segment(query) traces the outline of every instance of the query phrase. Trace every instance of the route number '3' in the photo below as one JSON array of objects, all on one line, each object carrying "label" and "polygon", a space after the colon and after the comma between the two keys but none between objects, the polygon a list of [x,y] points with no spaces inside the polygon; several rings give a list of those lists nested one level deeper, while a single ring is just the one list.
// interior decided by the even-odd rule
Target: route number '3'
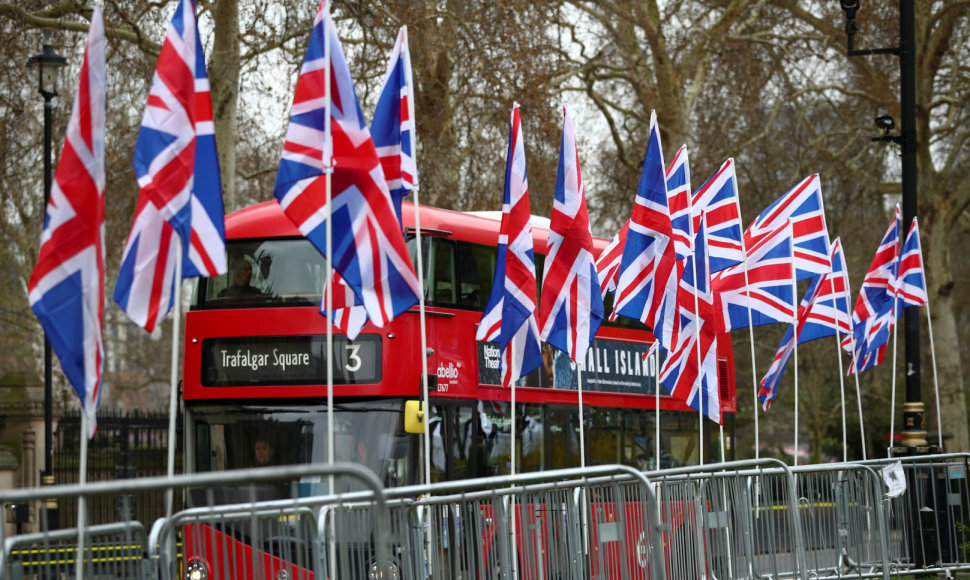
[{"label": "route number '3'", "polygon": [[357,344],[348,344],[344,346],[347,350],[348,363],[345,365],[345,369],[349,372],[355,372],[359,371],[362,365],[362,360],[358,353],[361,345]]}]

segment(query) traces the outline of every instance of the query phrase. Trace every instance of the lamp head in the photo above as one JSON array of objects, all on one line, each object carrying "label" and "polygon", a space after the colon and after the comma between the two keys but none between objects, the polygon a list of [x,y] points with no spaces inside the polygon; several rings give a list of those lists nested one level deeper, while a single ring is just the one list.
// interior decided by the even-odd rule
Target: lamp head
[{"label": "lamp head", "polygon": [[875,123],[878,128],[882,130],[884,134],[889,134],[895,127],[895,123],[893,117],[889,115],[883,115],[885,116],[880,116],[875,119]]},{"label": "lamp head", "polygon": [[67,65],[67,59],[56,53],[52,45],[45,42],[40,53],[29,58],[28,65],[37,67],[39,72],[39,90],[44,97],[48,99],[57,95],[57,82],[60,69]]},{"label": "lamp head", "polygon": [[840,0],[842,10],[846,12],[847,19],[852,20],[854,19],[856,13],[859,8],[860,0]]}]

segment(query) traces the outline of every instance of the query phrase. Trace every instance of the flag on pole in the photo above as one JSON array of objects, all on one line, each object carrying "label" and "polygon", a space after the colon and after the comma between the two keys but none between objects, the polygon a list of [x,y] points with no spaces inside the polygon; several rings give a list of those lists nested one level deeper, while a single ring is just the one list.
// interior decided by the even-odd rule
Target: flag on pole
[{"label": "flag on pole", "polygon": [[507,387],[536,368],[541,364],[541,351],[536,320],[536,302],[537,288],[524,145],[520,124],[519,107],[516,102],[512,110],[503,205],[503,211],[498,242],[498,252],[492,290],[476,335],[476,340],[496,342],[502,350],[502,364],[503,386]]},{"label": "flag on pole", "polygon": [[[598,257],[596,263],[597,273],[600,283],[601,295],[605,301],[607,294],[615,291],[622,258],[623,250],[629,227],[629,219],[614,236]],[[615,310],[611,316],[612,321],[615,317]]]},{"label": "flag on pole", "polygon": [[[326,255],[326,221],[332,219],[333,253],[330,263],[356,295],[356,303],[363,305],[370,320],[380,327],[418,302],[420,287],[407,250],[377,152],[363,117],[350,74],[327,4],[324,0],[317,15],[297,85],[274,192],[284,212],[303,234],[322,254]],[[331,207],[327,206],[327,172],[331,172]],[[327,70],[330,74],[330,95],[326,94]],[[332,167],[326,154],[332,147]],[[330,61],[326,59],[328,40]]]},{"label": "flag on pole", "polygon": [[704,223],[702,219],[695,239],[693,255],[686,259],[679,283],[679,291],[677,297],[678,327],[674,335],[677,343],[670,351],[661,368],[659,377],[660,383],[667,387],[672,395],[696,410],[702,410],[704,415],[720,424],[721,418],[717,371],[717,335],[714,322],[714,300],[711,284]]},{"label": "flag on pole", "polygon": [[685,144],[678,151],[666,170],[665,174],[668,197],[668,208],[671,224],[672,237],[676,258],[680,260],[689,256],[691,249],[691,232],[694,231],[691,221],[691,197],[688,152]]},{"label": "flag on pole", "polygon": [[28,296],[31,307],[40,321],[66,376],[81,400],[88,427],[87,437],[93,437],[96,427],[96,414],[100,401],[104,357],[103,334],[105,235],[104,224],[106,70],[105,61],[105,40],[101,3],[96,3],[91,19],[84,60],[61,155],[55,174],[47,204],[38,260],[28,283]]},{"label": "flag on pole", "polygon": [[583,360],[603,319],[603,304],[593,251],[593,245],[575,135],[568,107],[564,104],[563,132],[554,201],[547,244],[541,296],[539,324],[541,340],[565,352],[577,363]]},{"label": "flag on pole", "polygon": [[751,325],[756,326],[775,323],[789,323],[794,320],[795,312],[792,285],[792,240],[790,226],[785,222],[782,226],[753,245],[746,248],[748,254],[747,267],[747,286],[745,282],[745,263],[735,265],[716,274],[711,282],[714,291],[718,333],[749,327],[748,306],[751,310]]},{"label": "flag on pole", "polygon": [[414,110],[412,73],[406,26],[401,26],[388,65],[380,95],[371,124],[371,133],[399,222],[402,217],[402,199],[416,187],[418,182],[415,154],[412,150],[414,137]]},{"label": "flag on pole", "polygon": [[[223,206],[212,119],[211,101],[193,0],[181,0],[177,6],[159,57],[136,146],[133,163],[140,189],[132,228],[127,240],[113,298],[133,321],[151,332],[173,306],[175,284],[187,277],[220,275],[227,271],[224,241]],[[181,278],[176,271],[176,253],[180,248],[184,259]]]},{"label": "flag on pole", "polygon": [[[898,265],[899,239],[899,209],[897,205],[893,219],[877,250],[876,254],[860,288],[860,292],[852,314],[855,349],[853,356],[853,364],[849,372],[868,370],[882,362],[894,319],[894,300]],[[851,341],[845,341],[842,345],[851,347]]]},{"label": "flag on pole", "polygon": [[900,255],[896,289],[897,305],[896,309],[898,318],[899,314],[903,308],[914,306],[923,306],[927,304],[928,300],[919,235],[917,218],[914,216]]},{"label": "flag on pole", "polygon": [[778,348],[767,373],[760,381],[761,387],[758,396],[766,412],[769,408],[776,397],[779,383],[797,342],[799,344],[803,343],[801,333],[822,292],[823,288],[827,283],[824,275],[818,275],[811,282],[798,308],[797,324],[790,324]]},{"label": "flag on pole", "polygon": [[699,227],[701,212],[705,217],[708,249],[712,275],[731,266],[743,262],[742,235],[734,160],[729,158],[692,196],[691,200],[694,232]]},{"label": "flag on pole", "polygon": [[849,293],[849,285],[840,238],[837,237],[832,243],[830,255],[832,266],[832,271],[825,275],[820,285],[814,305],[808,313],[802,327],[799,332],[799,344],[818,339],[836,335],[836,333],[848,336],[851,332],[851,322],[847,297]]},{"label": "flag on pole", "polygon": [[656,326],[657,313],[660,309],[667,281],[674,271],[675,261],[674,247],[671,241],[672,231],[667,202],[667,191],[664,162],[656,113],[651,112],[650,135],[635,203],[633,208],[617,281],[614,309],[619,315],[638,320],[652,327]]},{"label": "flag on pole", "polygon": [[749,226],[744,235],[745,246],[750,248],[754,244],[791,220],[794,247],[794,259],[797,271],[796,275],[798,280],[810,278],[816,274],[824,274],[830,271],[831,267],[829,260],[830,245],[825,218],[819,176],[815,174],[809,176],[765,209]]}]

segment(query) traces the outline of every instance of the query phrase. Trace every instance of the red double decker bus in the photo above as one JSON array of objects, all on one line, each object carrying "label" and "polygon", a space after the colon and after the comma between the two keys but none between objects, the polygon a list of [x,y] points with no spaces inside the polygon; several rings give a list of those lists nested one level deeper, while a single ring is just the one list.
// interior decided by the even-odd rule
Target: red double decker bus
[{"label": "red double decker bus", "polygon": [[[199,281],[186,321],[183,383],[188,471],[202,472],[255,466],[257,444],[270,448],[271,462],[289,464],[327,461],[329,433],[333,432],[336,460],[359,462],[371,468],[388,487],[423,481],[423,437],[404,431],[405,402],[423,398],[421,356],[428,356],[432,480],[451,480],[509,473],[513,453],[518,472],[580,466],[579,433],[585,433],[586,464],[625,464],[648,468],[698,463],[701,447],[709,455],[715,435],[704,431],[705,445],[699,446],[697,413],[661,391],[657,398],[657,360],[642,356],[655,340],[647,328],[633,321],[604,322],[582,368],[585,429],[580,431],[577,403],[577,369],[564,354],[544,345],[542,366],[520,382],[516,392],[517,409],[515,449],[511,449],[510,389],[501,388],[498,346],[475,341],[476,329],[491,291],[499,226],[499,219],[421,206],[420,248],[413,230],[415,206],[404,204],[404,219],[412,260],[422,251],[428,352],[421,351],[419,310],[416,306],[382,329],[368,324],[355,340],[334,333],[331,353],[326,350],[326,319],[318,312],[327,263],[272,201],[234,212],[225,218],[229,274]],[[718,341],[721,409],[728,418],[736,412],[733,356],[729,339]],[[548,228],[534,226],[537,272],[541,273]],[[333,362],[333,429],[327,423],[327,359]],[[656,421],[660,421],[660,457],[656,452]],[[598,252],[608,241],[595,239]]]}]

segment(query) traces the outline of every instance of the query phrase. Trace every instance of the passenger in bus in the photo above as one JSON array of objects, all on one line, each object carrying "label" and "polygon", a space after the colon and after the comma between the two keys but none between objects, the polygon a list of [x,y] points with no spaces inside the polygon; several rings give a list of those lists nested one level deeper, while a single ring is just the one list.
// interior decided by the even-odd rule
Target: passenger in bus
[{"label": "passenger in bus", "polygon": [[267,438],[261,437],[256,440],[254,447],[254,455],[255,461],[254,466],[257,467],[275,465],[275,450],[273,446],[268,440]]},{"label": "passenger in bus", "polygon": [[262,294],[260,290],[250,285],[252,274],[252,266],[249,261],[242,257],[233,261],[230,271],[230,278],[232,284],[219,292],[219,297],[233,297],[257,295]]}]

